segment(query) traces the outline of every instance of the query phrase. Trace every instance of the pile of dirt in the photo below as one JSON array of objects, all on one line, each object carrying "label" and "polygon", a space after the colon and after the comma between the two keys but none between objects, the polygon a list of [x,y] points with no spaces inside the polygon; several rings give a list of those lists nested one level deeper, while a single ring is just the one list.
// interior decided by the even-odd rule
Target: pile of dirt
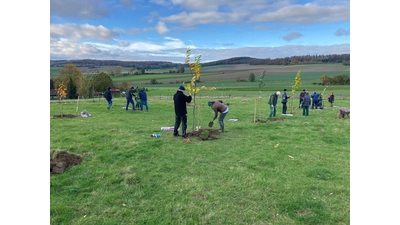
[{"label": "pile of dirt", "polygon": [[50,175],[57,174],[62,174],[68,167],[80,164],[82,161],[82,157],[78,155],[76,155],[65,150],[61,151],[57,151],[54,150],[50,151]]},{"label": "pile of dirt", "polygon": [[74,118],[78,116],[71,114],[56,114],[58,115],[53,115],[53,118]]},{"label": "pile of dirt", "polygon": [[201,140],[213,140],[217,139],[217,137],[215,137],[221,133],[219,130],[215,129],[200,129],[193,132],[188,133],[186,134],[190,137],[197,137]]}]

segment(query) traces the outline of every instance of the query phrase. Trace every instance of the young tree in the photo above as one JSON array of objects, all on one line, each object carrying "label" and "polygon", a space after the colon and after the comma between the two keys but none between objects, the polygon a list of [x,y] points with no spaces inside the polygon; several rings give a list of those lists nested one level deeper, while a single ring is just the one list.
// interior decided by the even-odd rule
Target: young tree
[{"label": "young tree", "polygon": [[195,56],[194,62],[190,63],[191,50],[189,47],[186,52],[186,56],[185,63],[190,66],[189,67],[191,72],[192,78],[190,84],[189,82],[186,88],[189,92],[189,94],[193,96],[193,105],[194,103],[193,112],[192,132],[193,134],[194,130],[195,120],[196,98],[196,95],[199,90],[200,92],[200,88],[197,88],[196,85],[197,82],[200,78],[200,71],[201,67],[202,67],[200,63],[201,61],[201,55],[199,55]]},{"label": "young tree", "polygon": [[[300,70],[299,70],[295,77],[294,84],[293,82],[292,89],[292,95],[290,96],[294,96],[295,92],[299,87],[300,89],[301,83],[301,79],[300,74],[301,76]],[[293,98],[289,98],[291,99],[290,103],[291,105],[290,109],[291,107],[291,113],[293,113]]]}]

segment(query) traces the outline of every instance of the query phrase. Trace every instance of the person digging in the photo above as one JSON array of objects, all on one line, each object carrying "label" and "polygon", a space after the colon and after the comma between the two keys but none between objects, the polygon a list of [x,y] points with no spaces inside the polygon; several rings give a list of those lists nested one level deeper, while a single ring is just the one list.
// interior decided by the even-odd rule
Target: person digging
[{"label": "person digging", "polygon": [[228,114],[229,110],[229,108],[224,104],[222,100],[219,100],[215,101],[209,101],[208,104],[214,112],[214,118],[209,123],[209,127],[212,127],[214,121],[218,116],[218,111],[220,114],[218,120],[218,121],[220,125],[220,132],[224,132],[224,119],[227,114]]}]

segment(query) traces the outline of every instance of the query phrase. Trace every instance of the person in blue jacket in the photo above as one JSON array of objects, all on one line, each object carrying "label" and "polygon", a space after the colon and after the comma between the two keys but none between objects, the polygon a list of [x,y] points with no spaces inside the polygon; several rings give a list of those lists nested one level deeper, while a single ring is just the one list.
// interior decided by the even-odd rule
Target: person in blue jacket
[{"label": "person in blue jacket", "polygon": [[139,92],[138,96],[139,94],[140,104],[140,111],[143,111],[143,106],[147,107],[146,108],[146,112],[148,112],[147,94],[146,93],[144,90],[144,88],[142,88],[142,90],[141,88]]},{"label": "person in blue jacket", "polygon": [[187,138],[187,132],[186,134],[187,126],[187,110],[186,103],[190,103],[192,99],[192,98],[189,94],[188,96],[184,94],[185,88],[182,86],[180,86],[177,91],[174,95],[173,98],[174,102],[175,118],[175,122],[173,134],[175,137],[179,136],[178,131],[180,125],[182,122],[182,136],[183,138]]},{"label": "person in blue jacket", "polygon": [[318,103],[320,94],[316,93],[316,91],[313,91],[315,92],[311,95],[312,103],[312,107],[310,108],[314,109],[314,106],[316,110],[318,107]]},{"label": "person in blue jacket", "polygon": [[281,99],[282,107],[283,107],[282,110],[282,114],[286,114],[287,108],[287,99],[291,97],[286,95],[288,94],[286,93],[287,89],[282,90],[284,91],[282,95],[282,101]]}]

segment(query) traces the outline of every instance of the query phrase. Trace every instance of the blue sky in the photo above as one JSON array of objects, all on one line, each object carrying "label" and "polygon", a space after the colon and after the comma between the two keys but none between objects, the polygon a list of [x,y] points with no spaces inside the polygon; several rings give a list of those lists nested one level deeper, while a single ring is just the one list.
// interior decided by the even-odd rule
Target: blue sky
[{"label": "blue sky", "polygon": [[345,54],[350,53],[350,0],[303,1],[289,0],[201,0],[115,0],[111,1],[99,0],[50,0],[50,59],[92,59],[138,61],[166,61],[184,63],[185,54],[188,47],[192,48],[192,55],[202,55],[202,62],[245,56],[259,58],[272,58],[288,57],[296,55]]}]

